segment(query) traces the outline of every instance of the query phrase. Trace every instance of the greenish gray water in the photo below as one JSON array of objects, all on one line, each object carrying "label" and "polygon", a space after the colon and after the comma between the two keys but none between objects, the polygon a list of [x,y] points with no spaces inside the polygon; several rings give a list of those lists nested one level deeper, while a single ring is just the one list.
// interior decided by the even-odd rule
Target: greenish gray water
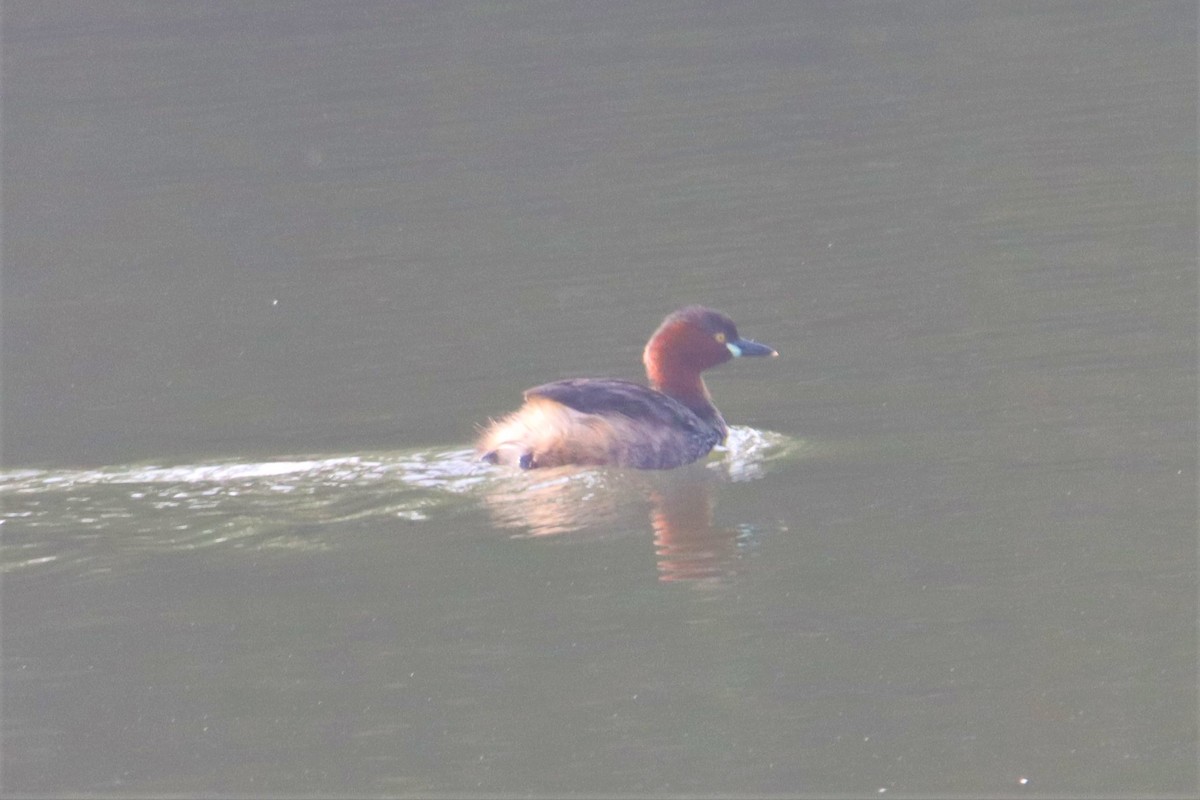
[{"label": "greenish gray water", "polygon": [[[6,795],[598,795],[1192,795],[1197,788],[1196,13],[1194,3],[614,4],[4,3],[3,12],[3,469],[0,473],[3,719],[0,780]],[[467,449],[478,425],[515,407],[525,386],[581,374],[638,377],[643,341],[668,311],[692,301],[719,307],[782,357],[716,369],[708,382],[735,435],[707,464],[665,474],[570,470],[517,475],[473,462]]]}]

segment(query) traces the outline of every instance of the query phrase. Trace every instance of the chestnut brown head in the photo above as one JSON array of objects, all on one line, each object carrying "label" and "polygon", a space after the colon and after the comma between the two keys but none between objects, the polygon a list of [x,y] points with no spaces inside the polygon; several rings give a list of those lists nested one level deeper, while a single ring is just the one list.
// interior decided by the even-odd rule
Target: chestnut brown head
[{"label": "chestnut brown head", "polygon": [[736,357],[747,356],[778,356],[777,352],[769,346],[740,337],[732,320],[722,313],[700,306],[689,306],[674,312],[665,319],[647,343],[643,357],[649,379],[656,387],[678,387],[682,389],[699,383],[699,373]]}]

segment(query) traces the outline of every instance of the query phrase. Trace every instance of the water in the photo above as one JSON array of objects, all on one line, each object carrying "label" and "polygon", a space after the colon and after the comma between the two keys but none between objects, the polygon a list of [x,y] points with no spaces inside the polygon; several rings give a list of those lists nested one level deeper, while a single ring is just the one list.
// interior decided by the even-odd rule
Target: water
[{"label": "water", "polygon": [[[4,9],[3,467],[0,476],[4,791],[11,795],[852,794],[1188,796],[1197,790],[1196,591],[1196,24],[1194,4],[609,5],[6,3]],[[781,357],[714,369],[708,383],[734,434],[707,462],[664,474],[591,469],[514,473],[475,462],[469,445],[479,425],[516,407],[524,387],[579,374],[638,378],[641,346],[667,311],[694,301],[720,308]]]}]

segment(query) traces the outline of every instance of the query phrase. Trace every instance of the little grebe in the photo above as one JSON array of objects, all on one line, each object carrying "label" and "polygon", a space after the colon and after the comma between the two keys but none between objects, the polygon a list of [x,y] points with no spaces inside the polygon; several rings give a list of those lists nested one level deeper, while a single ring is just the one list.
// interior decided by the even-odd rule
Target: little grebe
[{"label": "little grebe", "polygon": [[668,316],[648,341],[643,356],[650,387],[617,379],[574,379],[557,381],[526,390],[524,406],[488,427],[477,445],[484,461],[517,465],[524,469],[558,466],[567,464],[667,469],[694,462],[726,439],[727,428],[702,379],[701,372],[738,356],[777,356],[775,349],[740,337],[733,322],[726,315],[700,306],[688,306]]}]

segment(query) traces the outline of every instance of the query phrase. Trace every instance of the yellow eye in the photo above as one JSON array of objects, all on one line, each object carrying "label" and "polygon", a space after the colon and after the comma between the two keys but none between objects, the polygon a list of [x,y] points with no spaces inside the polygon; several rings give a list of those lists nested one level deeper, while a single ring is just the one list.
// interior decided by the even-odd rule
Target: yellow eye
[{"label": "yellow eye", "polygon": [[726,342],[726,335],[722,332],[718,332],[713,336],[718,343],[723,344]]}]

